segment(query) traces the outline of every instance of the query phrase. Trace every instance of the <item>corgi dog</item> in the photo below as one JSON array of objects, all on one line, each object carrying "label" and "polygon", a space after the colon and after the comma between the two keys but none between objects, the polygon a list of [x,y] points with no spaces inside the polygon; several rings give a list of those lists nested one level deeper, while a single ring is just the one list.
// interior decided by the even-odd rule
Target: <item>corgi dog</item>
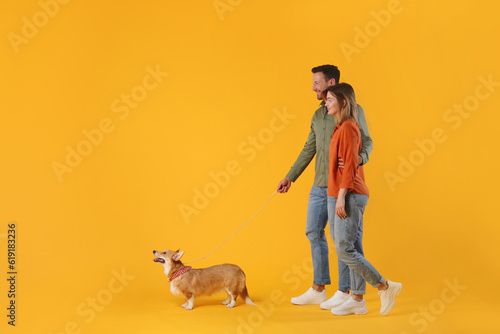
[{"label": "corgi dog", "polygon": [[255,305],[251,300],[248,295],[246,284],[246,277],[241,268],[233,264],[222,264],[200,269],[193,269],[189,266],[185,266],[180,260],[184,253],[178,251],[166,250],[163,252],[153,250],[153,254],[157,257],[152,261],[163,264],[164,272],[167,276],[171,284],[170,291],[176,296],[185,298],[186,302],[180,306],[188,310],[192,310],[195,297],[210,295],[221,292],[227,292],[227,299],[222,304],[230,308],[234,307],[236,303],[236,299],[238,295],[245,300],[246,304]]}]

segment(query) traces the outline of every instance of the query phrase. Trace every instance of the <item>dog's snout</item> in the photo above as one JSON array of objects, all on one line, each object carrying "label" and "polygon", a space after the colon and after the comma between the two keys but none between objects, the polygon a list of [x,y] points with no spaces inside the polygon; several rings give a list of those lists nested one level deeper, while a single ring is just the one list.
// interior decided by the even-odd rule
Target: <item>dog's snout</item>
[{"label": "dog's snout", "polygon": [[153,254],[157,253],[156,252],[156,250],[153,250]]}]

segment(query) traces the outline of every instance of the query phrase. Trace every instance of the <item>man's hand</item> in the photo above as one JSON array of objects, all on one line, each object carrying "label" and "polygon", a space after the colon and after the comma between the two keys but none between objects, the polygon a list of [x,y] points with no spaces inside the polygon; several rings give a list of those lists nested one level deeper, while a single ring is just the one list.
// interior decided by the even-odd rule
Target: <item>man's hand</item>
[{"label": "man's hand", "polygon": [[290,189],[292,182],[291,180],[285,177],[279,184],[277,188],[277,192],[282,193],[286,193]]},{"label": "man's hand", "polygon": [[[342,158],[338,158],[338,164],[339,168],[344,168],[344,162]],[[358,155],[358,166],[362,164],[363,161],[362,160],[361,156]]]}]

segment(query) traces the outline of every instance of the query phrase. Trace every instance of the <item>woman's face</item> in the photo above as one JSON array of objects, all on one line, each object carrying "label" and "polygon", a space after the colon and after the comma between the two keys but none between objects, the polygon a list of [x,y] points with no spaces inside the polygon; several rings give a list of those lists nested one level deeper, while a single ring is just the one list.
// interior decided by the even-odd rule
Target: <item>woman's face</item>
[{"label": "woman's face", "polygon": [[325,104],[327,108],[329,116],[330,115],[335,115],[339,114],[341,110],[341,106],[339,104],[336,96],[330,92],[327,93],[327,98]]}]

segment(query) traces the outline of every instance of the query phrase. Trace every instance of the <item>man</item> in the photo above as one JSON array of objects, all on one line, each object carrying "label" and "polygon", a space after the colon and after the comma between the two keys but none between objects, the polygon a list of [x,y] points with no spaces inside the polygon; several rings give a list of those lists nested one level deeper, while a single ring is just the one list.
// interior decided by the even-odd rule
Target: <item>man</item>
[{"label": "man", "polygon": [[[314,183],[309,196],[306,227],[306,235],[310,242],[311,248],[314,272],[314,278],[312,287],[302,295],[291,299],[292,303],[298,305],[319,304],[322,309],[330,309],[340,305],[348,299],[351,288],[351,275],[353,280],[364,279],[356,273],[351,271],[342,261],[338,260],[339,280],[339,288],[332,298],[327,300],[325,285],[330,284],[328,252],[328,245],[324,230],[328,221],[327,204],[327,194],[329,166],[329,150],[330,142],[336,123],[333,115],[329,115],[323,100],[312,118],[310,131],[307,141],[297,159],[287,175],[278,185],[277,192],[286,193],[312,160],[316,154]],[[312,68],[313,78],[313,85],[312,89],[317,95],[317,100],[322,100],[322,92],[328,87],[339,83],[340,72],[336,66],[330,65],[323,65]],[[360,130],[362,138],[362,148],[358,160],[359,166],[367,163],[373,147],[369,134],[363,109],[358,104]],[[352,295],[363,294],[366,291],[352,291]],[[339,158],[339,165],[343,166],[343,161]]]}]

